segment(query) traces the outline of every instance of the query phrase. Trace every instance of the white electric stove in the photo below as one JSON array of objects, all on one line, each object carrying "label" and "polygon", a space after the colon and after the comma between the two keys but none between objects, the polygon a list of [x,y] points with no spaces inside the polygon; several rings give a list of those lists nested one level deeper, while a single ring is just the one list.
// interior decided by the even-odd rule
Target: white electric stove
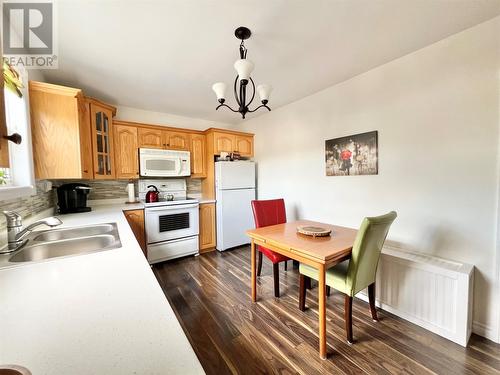
[{"label": "white electric stove", "polygon": [[[190,255],[197,255],[199,251],[198,237],[199,233],[199,202],[195,199],[188,199],[186,181],[182,179],[148,179],[138,181],[139,198],[145,205],[145,225],[147,244],[147,256],[150,264]],[[145,198],[149,185],[155,186],[160,193],[159,202],[146,203]]]}]

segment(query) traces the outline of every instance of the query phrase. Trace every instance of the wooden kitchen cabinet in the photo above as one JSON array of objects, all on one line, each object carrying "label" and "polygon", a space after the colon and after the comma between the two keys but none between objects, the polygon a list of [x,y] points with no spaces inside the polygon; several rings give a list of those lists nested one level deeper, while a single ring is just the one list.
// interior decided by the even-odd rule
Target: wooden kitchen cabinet
[{"label": "wooden kitchen cabinet", "polygon": [[253,136],[239,135],[235,135],[235,151],[239,153],[241,156],[246,157],[252,157],[253,155]]},{"label": "wooden kitchen cabinet", "polygon": [[164,147],[167,149],[177,150],[181,150],[190,151],[190,134],[185,132],[163,131]]},{"label": "wooden kitchen cabinet", "polygon": [[207,252],[215,249],[216,243],[216,225],[215,216],[216,214],[215,203],[202,203],[199,207],[199,241],[200,253]]},{"label": "wooden kitchen cabinet", "polygon": [[138,143],[140,148],[158,148],[163,149],[166,142],[165,138],[164,131],[159,129],[143,128],[138,128]]},{"label": "wooden kitchen cabinet", "polygon": [[192,133],[190,139],[191,137],[191,178],[206,178],[206,139],[205,135],[201,134],[196,134]]},{"label": "wooden kitchen cabinet", "polygon": [[253,157],[254,135],[249,133],[238,132],[211,128],[206,131],[207,138],[207,142],[213,143],[209,152],[211,155],[220,155],[221,152],[237,152],[244,157]]},{"label": "wooden kitchen cabinet", "polygon": [[91,120],[92,143],[93,155],[93,170],[95,179],[115,179],[114,158],[114,151],[113,136],[112,119],[114,115],[113,107],[107,105],[91,98],[87,98],[87,102],[89,103]]},{"label": "wooden kitchen cabinet", "polygon": [[30,81],[29,83],[31,126],[35,178],[41,179],[82,178],[89,179],[93,178],[92,140],[91,135],[89,106],[84,97],[81,90],[52,84]]},{"label": "wooden kitchen cabinet", "polygon": [[112,119],[116,112],[116,108],[92,98],[85,97],[80,89],[33,81],[29,81],[31,126],[34,160],[35,178],[40,179],[82,178],[87,179],[115,178],[114,168],[113,149]]},{"label": "wooden kitchen cabinet", "polygon": [[123,212],[143,252],[146,257],[147,257],[146,237],[145,232],[144,209],[139,209],[137,210],[127,210]]},{"label": "wooden kitchen cabinet", "polygon": [[161,149],[184,150],[190,150],[190,134],[186,132],[180,132],[150,128],[140,128],[138,130],[138,139],[139,147],[144,148],[157,148]]},{"label": "wooden kitchen cabinet", "polygon": [[218,132],[214,133],[214,153],[219,156],[221,152],[227,152],[231,153],[231,152],[235,151],[236,147],[235,142],[236,144],[236,138],[234,134],[224,133],[216,133]]},{"label": "wooden kitchen cabinet", "polygon": [[138,131],[137,127],[131,126],[118,125],[114,124],[114,134],[113,132],[115,155],[115,172],[117,179],[139,178],[138,144]]}]

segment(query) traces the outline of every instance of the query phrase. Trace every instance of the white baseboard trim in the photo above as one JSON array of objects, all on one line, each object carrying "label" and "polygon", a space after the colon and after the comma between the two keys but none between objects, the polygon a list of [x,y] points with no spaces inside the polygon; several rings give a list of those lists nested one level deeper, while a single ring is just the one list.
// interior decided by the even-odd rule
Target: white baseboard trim
[{"label": "white baseboard trim", "polygon": [[494,342],[499,343],[500,343],[499,337],[498,336],[496,330],[492,328],[492,327],[476,321],[473,321],[472,325],[472,329],[473,333],[486,338]]}]

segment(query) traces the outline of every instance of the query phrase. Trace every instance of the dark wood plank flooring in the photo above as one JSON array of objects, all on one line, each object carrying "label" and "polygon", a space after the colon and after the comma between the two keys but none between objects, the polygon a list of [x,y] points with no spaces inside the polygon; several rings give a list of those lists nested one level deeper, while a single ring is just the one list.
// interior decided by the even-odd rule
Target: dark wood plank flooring
[{"label": "dark wood plank flooring", "polygon": [[280,266],[280,280],[281,298],[273,297],[273,283],[271,263],[265,258],[258,286],[259,302],[254,304],[250,299],[250,247],[243,247],[223,253],[214,252],[195,257],[190,257],[159,264],[152,267],[156,276],[207,374],[333,374],[500,374],[500,346],[479,336],[473,335],[468,348],[464,348],[384,311],[379,310],[380,323],[372,322],[367,303],[356,299],[353,305],[353,330],[355,343],[349,346],[345,340],[342,296],[334,291],[327,301],[327,324],[328,360],[320,360],[318,356],[318,337],[317,292],[315,288],[307,292],[306,311],[302,313],[298,308],[298,270],[289,263],[288,272]]}]

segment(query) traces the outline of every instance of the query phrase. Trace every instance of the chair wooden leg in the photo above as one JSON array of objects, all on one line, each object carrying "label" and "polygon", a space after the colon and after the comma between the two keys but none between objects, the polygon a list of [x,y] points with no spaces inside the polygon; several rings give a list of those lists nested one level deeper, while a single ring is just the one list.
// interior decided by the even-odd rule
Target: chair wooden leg
[{"label": "chair wooden leg", "polygon": [[274,263],[273,265],[273,269],[274,287],[274,293],[275,297],[279,297],[280,296],[279,287],[279,263]]},{"label": "chair wooden leg", "polygon": [[368,286],[368,290],[369,304],[372,317],[372,318],[374,321],[378,321],[378,318],[375,303],[375,283],[372,283],[372,284]]},{"label": "chair wooden leg", "polygon": [[300,274],[299,279],[299,308],[301,311],[305,311],[306,287],[306,279],[308,279],[308,277],[303,275],[304,274]]},{"label": "chair wooden leg", "polygon": [[259,276],[261,275],[262,263],[262,252],[260,251],[258,251],[258,259],[257,272],[257,276]]},{"label": "chair wooden leg", "polygon": [[284,261],[284,270],[287,271],[287,261]]},{"label": "chair wooden leg", "polygon": [[347,295],[345,295],[345,305],[344,309],[345,309],[344,313],[345,323],[346,334],[347,342],[350,344],[354,343],[353,342],[352,327],[352,297]]},{"label": "chair wooden leg", "polygon": [[329,298],[331,291],[331,290],[330,286],[327,285],[326,288],[326,294]]}]

